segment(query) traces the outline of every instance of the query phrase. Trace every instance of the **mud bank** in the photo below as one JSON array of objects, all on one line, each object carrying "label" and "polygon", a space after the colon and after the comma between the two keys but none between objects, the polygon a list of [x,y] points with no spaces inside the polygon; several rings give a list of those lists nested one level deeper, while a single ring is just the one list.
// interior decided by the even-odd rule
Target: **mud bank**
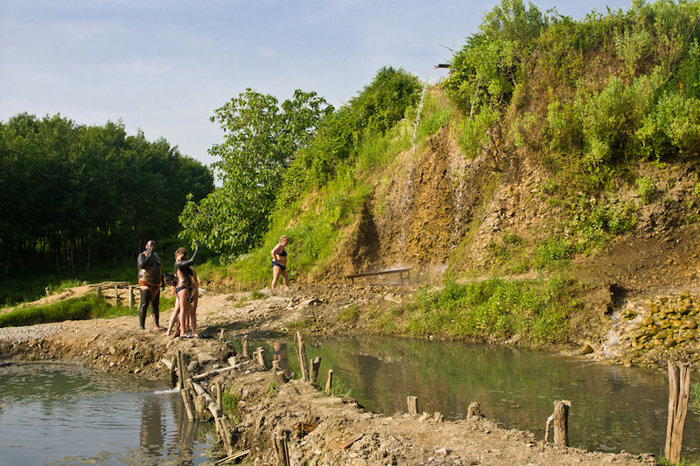
[{"label": "mud bank", "polygon": [[389,417],[366,412],[352,398],[327,396],[311,383],[297,380],[284,384],[270,371],[249,371],[245,373],[229,373],[211,381],[211,386],[218,382],[238,399],[236,415],[239,421],[233,432],[234,451],[249,451],[243,462],[247,464],[277,464],[278,460],[273,444],[274,438],[285,434],[289,436],[288,447],[291,464],[395,465],[408,464],[502,465],[507,464],[530,465],[592,465],[608,464],[631,465],[656,465],[652,455],[610,454],[559,447],[544,443],[530,433],[499,428],[494,422],[480,416],[458,421],[443,421],[440,413],[425,413],[418,415],[399,413]]}]

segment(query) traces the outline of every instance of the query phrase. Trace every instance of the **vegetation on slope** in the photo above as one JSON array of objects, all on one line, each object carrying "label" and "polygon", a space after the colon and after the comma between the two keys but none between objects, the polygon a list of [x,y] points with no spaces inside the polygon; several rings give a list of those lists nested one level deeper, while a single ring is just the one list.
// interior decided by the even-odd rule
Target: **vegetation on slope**
[{"label": "vegetation on slope", "polygon": [[[680,162],[697,163],[700,147],[700,4],[696,1],[634,1],[628,11],[610,11],[606,14],[592,13],[579,22],[559,15],[544,15],[530,3],[527,7],[517,0],[505,0],[486,16],[481,28],[453,58],[453,72],[442,86],[465,112],[460,141],[467,158],[488,150],[503,169],[514,154],[523,150],[544,167],[550,175],[542,187],[545,200],[562,213],[556,236],[567,256],[605,246],[612,238],[635,229],[640,208],[657,200],[655,194],[665,168]],[[697,222],[700,205],[700,183],[696,172],[690,174],[694,188],[677,209],[683,222]],[[638,172],[646,164],[652,164],[657,176],[652,178]],[[632,189],[637,196],[623,195]]]}]

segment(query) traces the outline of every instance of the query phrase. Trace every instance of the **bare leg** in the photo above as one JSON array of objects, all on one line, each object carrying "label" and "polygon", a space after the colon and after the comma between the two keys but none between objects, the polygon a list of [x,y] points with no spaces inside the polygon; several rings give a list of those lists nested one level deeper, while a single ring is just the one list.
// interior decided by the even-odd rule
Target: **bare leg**
[{"label": "bare leg", "polygon": [[281,271],[281,276],[282,274],[284,284],[285,286],[289,286],[288,276],[287,273],[286,269],[285,269]]},{"label": "bare leg", "polygon": [[175,304],[170,318],[168,326],[166,335],[170,335],[174,328],[174,327],[178,322],[178,318],[180,311],[179,298],[176,298]]},{"label": "bare leg", "polygon": [[281,268],[277,266],[273,266],[273,279],[271,285],[271,289],[275,289],[281,270]]},{"label": "bare leg", "polygon": [[182,289],[178,294],[178,301],[179,299],[181,309],[179,317],[180,325],[180,336],[182,337],[186,336],[187,332],[187,325],[189,310],[189,305],[188,301],[189,297],[189,289]]}]

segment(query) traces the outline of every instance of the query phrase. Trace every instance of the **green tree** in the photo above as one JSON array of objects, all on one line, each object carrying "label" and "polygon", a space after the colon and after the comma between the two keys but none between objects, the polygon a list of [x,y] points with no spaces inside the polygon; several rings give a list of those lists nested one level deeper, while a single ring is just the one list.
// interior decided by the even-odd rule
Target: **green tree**
[{"label": "green tree", "polygon": [[224,132],[224,143],[213,146],[209,152],[218,159],[214,166],[223,185],[198,204],[193,200],[189,201],[180,216],[180,221],[184,228],[183,237],[187,239],[196,239],[213,250],[229,255],[237,255],[245,252],[257,244],[269,226],[269,216],[281,186],[283,175],[298,150],[308,144],[322,119],[333,112],[333,107],[314,92],[295,91],[292,99],[286,100],[280,105],[276,97],[249,89],[214,111],[211,121],[219,124]]}]

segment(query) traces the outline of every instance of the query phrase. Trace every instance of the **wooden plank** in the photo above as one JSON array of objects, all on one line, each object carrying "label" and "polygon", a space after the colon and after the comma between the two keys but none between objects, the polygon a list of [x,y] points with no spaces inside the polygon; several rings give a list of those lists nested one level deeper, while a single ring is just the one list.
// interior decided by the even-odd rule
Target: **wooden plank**
[{"label": "wooden plank", "polygon": [[410,278],[410,272],[411,268],[402,268],[400,269],[395,269],[382,271],[368,272],[364,272],[350,275],[346,275],[345,278],[351,279],[369,276],[383,275],[384,274],[399,273],[403,280],[403,273],[408,272]]},{"label": "wooden plank", "polygon": [[345,442],[345,443],[341,445],[341,450],[344,450],[348,448],[358,441],[363,437],[363,434],[358,434],[358,435]]}]

